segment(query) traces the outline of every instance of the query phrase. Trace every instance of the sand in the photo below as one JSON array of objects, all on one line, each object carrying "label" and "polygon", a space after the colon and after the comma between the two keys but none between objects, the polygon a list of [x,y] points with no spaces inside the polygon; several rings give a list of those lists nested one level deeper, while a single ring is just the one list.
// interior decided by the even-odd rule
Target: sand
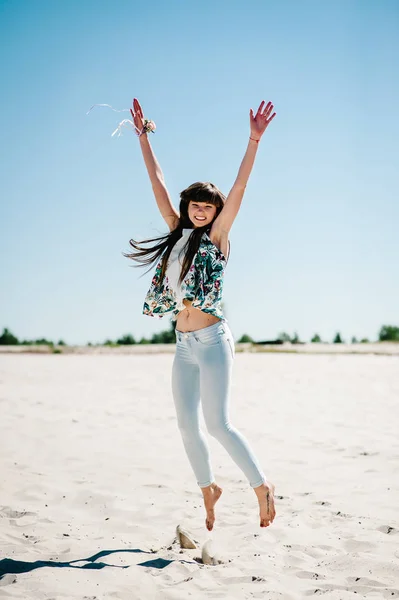
[{"label": "sand", "polygon": [[[217,441],[208,437],[218,483],[224,491],[216,510],[217,521],[212,535],[206,531],[202,497],[186,457],[176,423],[170,385],[172,354],[2,354],[0,358],[0,464],[1,486],[0,509],[0,598],[24,599],[167,600],[211,598],[244,599],[296,599],[318,596],[328,599],[399,598],[399,360],[398,356],[246,353],[236,355],[232,391],[231,422],[247,436],[276,490],[277,518],[270,528],[260,529],[256,498],[241,472]],[[200,564],[202,547],[210,539],[223,563],[214,565]],[[177,524],[192,534],[198,548],[181,550],[175,539]]]}]

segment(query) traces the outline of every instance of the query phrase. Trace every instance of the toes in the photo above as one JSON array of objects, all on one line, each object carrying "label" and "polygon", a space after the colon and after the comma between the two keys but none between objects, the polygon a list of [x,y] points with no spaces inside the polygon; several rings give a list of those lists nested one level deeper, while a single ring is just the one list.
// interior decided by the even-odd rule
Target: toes
[{"label": "toes", "polygon": [[260,525],[262,527],[268,527],[270,525],[270,521],[266,519],[262,519],[264,520],[261,520]]},{"label": "toes", "polygon": [[207,511],[208,513],[206,519],[206,526],[209,531],[211,531],[213,527],[215,520],[214,512],[212,511]]}]

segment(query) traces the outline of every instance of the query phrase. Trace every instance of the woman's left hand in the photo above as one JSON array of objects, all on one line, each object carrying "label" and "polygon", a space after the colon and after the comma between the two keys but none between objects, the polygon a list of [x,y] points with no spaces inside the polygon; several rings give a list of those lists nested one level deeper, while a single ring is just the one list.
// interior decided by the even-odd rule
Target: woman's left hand
[{"label": "woman's left hand", "polygon": [[265,103],[264,99],[261,103],[255,116],[254,115],[251,107],[250,112],[250,125],[251,137],[259,140],[265,131],[268,126],[276,115],[276,113],[271,114],[273,108],[273,104],[269,101],[264,108]]}]

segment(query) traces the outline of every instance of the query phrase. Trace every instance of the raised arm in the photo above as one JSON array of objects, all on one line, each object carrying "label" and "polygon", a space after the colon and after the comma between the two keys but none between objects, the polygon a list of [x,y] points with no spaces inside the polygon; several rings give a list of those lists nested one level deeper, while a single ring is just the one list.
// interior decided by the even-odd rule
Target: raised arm
[{"label": "raised arm", "polygon": [[[140,145],[157,204],[162,216],[167,223],[171,231],[176,228],[179,220],[179,214],[173,205],[165,183],[163,173],[150,144],[147,133],[144,133],[139,136]],[[140,131],[143,127],[144,121],[143,111],[136,97],[133,102],[133,109],[130,111],[135,125]]]},{"label": "raised arm", "polygon": [[250,109],[250,137],[246,151],[233,186],[226,199],[224,207],[212,226],[211,237],[219,241],[226,239],[240,208],[242,200],[248,180],[254,164],[259,142],[264,132],[277,113],[271,114],[273,109],[273,104],[270,102],[264,107],[266,101],[262,101],[255,116],[254,115],[252,109]]}]

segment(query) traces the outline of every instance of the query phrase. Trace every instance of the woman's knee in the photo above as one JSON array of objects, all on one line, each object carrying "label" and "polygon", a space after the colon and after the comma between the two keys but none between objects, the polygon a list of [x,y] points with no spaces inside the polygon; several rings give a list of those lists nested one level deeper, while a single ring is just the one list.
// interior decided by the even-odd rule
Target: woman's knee
[{"label": "woman's knee", "polygon": [[213,437],[217,439],[224,436],[230,432],[231,428],[231,424],[226,421],[212,421],[207,423],[207,427],[209,434]]},{"label": "woman's knee", "polygon": [[181,435],[183,439],[188,439],[198,437],[200,433],[199,425],[191,420],[178,420],[178,427]]}]

